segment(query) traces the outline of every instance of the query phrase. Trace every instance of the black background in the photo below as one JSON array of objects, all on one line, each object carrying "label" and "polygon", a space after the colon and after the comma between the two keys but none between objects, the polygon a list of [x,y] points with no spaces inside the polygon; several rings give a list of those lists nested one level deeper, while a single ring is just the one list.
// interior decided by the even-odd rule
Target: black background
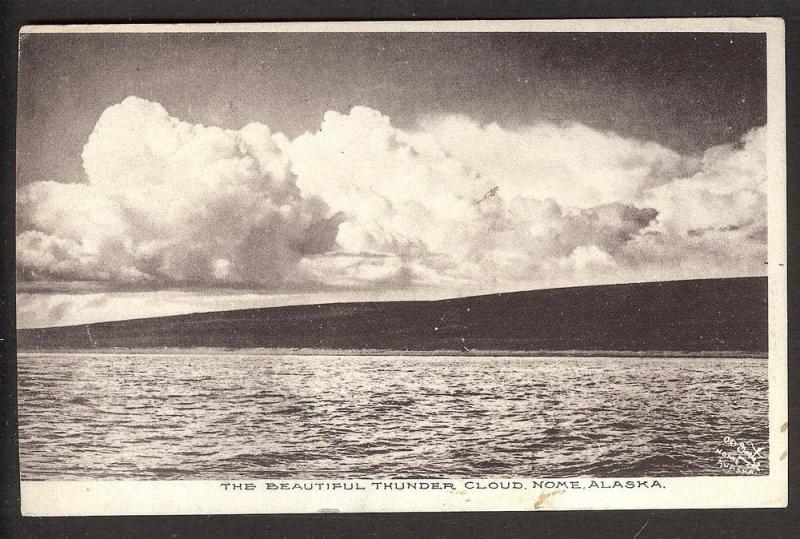
[{"label": "black background", "polygon": [[[0,131],[2,178],[0,201],[0,275],[4,284],[0,298],[0,373],[3,419],[0,515],[0,537],[339,537],[449,536],[504,537],[514,536],[549,537],[797,537],[800,529],[797,508],[797,447],[798,345],[796,309],[798,275],[796,257],[798,223],[797,204],[800,195],[797,103],[800,35],[800,3],[790,1],[744,0],[690,1],[662,0],[658,2],[569,0],[555,1],[391,1],[385,0],[324,2],[320,0],[257,2],[242,0],[211,1],[207,0],[0,0],[0,25],[2,37],[2,75],[0,91],[2,122]],[[697,17],[767,16],[784,17],[786,26],[788,212],[789,374],[790,509],[499,513],[269,515],[160,517],[20,518],[16,424],[16,390],[14,276],[14,246],[15,176],[14,153],[17,31],[24,24],[277,21],[306,20],[373,20],[613,18],[643,17]]]}]

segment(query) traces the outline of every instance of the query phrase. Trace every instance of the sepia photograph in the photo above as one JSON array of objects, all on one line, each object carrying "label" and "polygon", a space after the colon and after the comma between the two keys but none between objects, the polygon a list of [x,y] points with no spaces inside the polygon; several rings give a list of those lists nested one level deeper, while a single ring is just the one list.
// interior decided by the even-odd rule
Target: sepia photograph
[{"label": "sepia photograph", "polygon": [[16,290],[20,480],[26,514],[137,514],[143,512],[264,512],[702,507],[777,507],[786,505],[785,122],[783,106],[783,26],[772,19],[608,21],[28,26],[19,35],[16,204]]}]

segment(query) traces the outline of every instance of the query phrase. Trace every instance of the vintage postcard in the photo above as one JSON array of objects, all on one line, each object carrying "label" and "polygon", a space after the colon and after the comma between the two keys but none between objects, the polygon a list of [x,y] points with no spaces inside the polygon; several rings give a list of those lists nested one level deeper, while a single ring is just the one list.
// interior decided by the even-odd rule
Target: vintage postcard
[{"label": "vintage postcard", "polygon": [[23,515],[62,515],[780,507],[787,504],[786,288],[784,30],[778,19],[651,20],[28,26],[19,35],[16,207],[17,323],[20,475]]}]

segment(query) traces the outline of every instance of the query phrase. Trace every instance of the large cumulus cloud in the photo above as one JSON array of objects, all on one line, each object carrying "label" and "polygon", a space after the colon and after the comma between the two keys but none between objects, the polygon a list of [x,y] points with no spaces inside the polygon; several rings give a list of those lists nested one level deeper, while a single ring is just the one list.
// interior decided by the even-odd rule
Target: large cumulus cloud
[{"label": "large cumulus cloud", "polygon": [[18,264],[23,276],[32,279],[96,280],[114,282],[155,282],[167,284],[191,282],[228,284],[250,282],[272,287],[292,280],[297,262],[305,256],[330,250],[334,246],[339,217],[319,198],[302,194],[296,185],[284,150],[285,138],[260,124],[251,124],[238,131],[188,124],[170,116],[159,104],[132,97],[107,109],[101,116],[82,153],[87,183],[36,182],[18,190],[21,235],[17,239]]},{"label": "large cumulus cloud", "polygon": [[445,284],[465,292],[470,291],[599,282],[704,277],[763,273],[766,226],[764,128],[755,129],[740,142],[685,156],[651,142],[629,139],[576,124],[541,124],[513,129],[481,124],[459,115],[424,120],[416,132],[395,128],[383,113],[363,107],[356,107],[347,114],[327,112],[319,130],[296,138],[288,149],[301,191],[321,196],[347,216],[338,233],[339,253],[304,259],[300,264],[314,275],[350,285],[372,282],[405,284]]},{"label": "large cumulus cloud", "polygon": [[326,112],[319,129],[291,140],[256,122],[236,131],[190,124],[170,116],[159,104],[131,97],[103,112],[83,151],[85,183],[37,182],[18,189],[18,266],[21,280],[99,281],[114,286],[144,283],[158,288],[190,283],[211,287],[252,286],[263,290],[340,288],[375,289],[432,287],[456,293],[594,282],[761,274],[766,248],[766,224],[764,128],[755,129],[738,142],[685,156],[651,142],[630,139],[577,124],[542,123],[510,129],[457,116],[424,119],[415,130],[398,129],[379,111],[357,106],[348,113]]}]

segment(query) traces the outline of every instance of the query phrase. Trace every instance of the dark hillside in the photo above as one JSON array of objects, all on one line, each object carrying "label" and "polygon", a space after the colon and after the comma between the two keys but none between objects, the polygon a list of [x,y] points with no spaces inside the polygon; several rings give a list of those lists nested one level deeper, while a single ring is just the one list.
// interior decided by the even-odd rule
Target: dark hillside
[{"label": "dark hillside", "polygon": [[254,347],[412,350],[551,350],[668,351],[742,351],[763,352],[767,350],[767,278],[734,278],[580,287],[497,294],[437,301],[348,303],[265,308],[142,319],[65,327],[17,331],[19,349],[138,347]]}]

